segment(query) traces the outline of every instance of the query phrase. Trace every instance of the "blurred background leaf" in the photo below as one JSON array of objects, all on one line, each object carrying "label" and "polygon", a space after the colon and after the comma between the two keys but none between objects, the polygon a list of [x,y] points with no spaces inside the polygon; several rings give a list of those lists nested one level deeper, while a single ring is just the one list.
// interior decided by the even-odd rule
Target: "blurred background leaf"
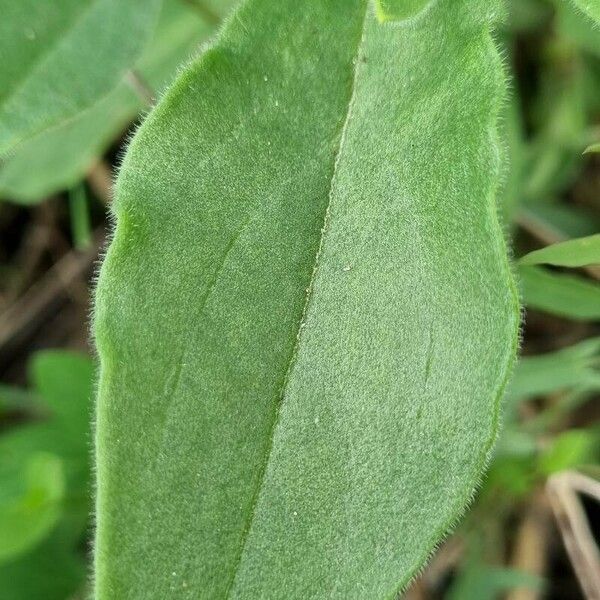
[{"label": "blurred background leaf", "polygon": [[131,80],[122,82],[103,99],[67,123],[44,132],[23,143],[8,157],[0,170],[0,197],[23,203],[37,202],[62,189],[70,188],[83,178],[111,144],[142,111],[146,110],[154,94],[161,93],[174,77],[180,64],[190,59],[201,43],[214,29],[214,24],[191,5],[175,0],[165,0],[153,39],[135,67],[135,77],[138,85],[146,86],[148,97],[142,99],[132,87]]},{"label": "blurred background leaf", "polygon": [[578,267],[596,264],[600,264],[600,234],[596,234],[591,236],[576,239],[554,244],[527,254],[519,261],[523,265],[549,264],[557,266]]},{"label": "blurred background leaf", "polygon": [[0,0],[0,54],[3,58],[0,73],[0,156],[5,154],[23,140],[45,129],[59,125],[84,110],[110,91],[144,48],[155,26],[161,0],[63,0],[60,4],[41,2],[34,0]]},{"label": "blurred background leaf", "polygon": [[[0,573],[1,598],[43,599],[64,598],[65,583],[70,582],[71,592],[84,584],[85,552],[79,549],[91,510],[91,448],[90,431],[94,370],[92,361],[85,356],[63,351],[44,351],[35,355],[30,366],[31,379],[36,397],[37,416],[0,434]],[[65,562],[65,574],[59,572],[55,594],[50,593],[51,581],[35,581],[27,571],[39,563],[48,571],[54,560]],[[32,403],[7,405],[7,411],[18,407],[30,413]],[[14,389],[15,397],[23,397],[25,392]],[[44,556],[48,550],[55,547],[50,556]],[[70,576],[79,572],[78,578]]]}]

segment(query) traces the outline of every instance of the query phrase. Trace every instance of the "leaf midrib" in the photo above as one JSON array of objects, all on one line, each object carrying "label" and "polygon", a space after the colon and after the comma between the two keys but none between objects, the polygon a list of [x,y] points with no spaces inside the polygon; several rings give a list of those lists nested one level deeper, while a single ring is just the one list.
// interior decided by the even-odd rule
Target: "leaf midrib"
[{"label": "leaf midrib", "polygon": [[284,377],[275,414],[269,433],[268,446],[266,450],[264,462],[253,497],[248,519],[242,537],[238,554],[234,564],[230,581],[225,592],[225,599],[229,599],[233,590],[245,552],[249,535],[254,521],[257,506],[265,479],[273,449],[273,444],[276,430],[279,424],[281,410],[296,361],[301,340],[302,332],[309,307],[313,297],[314,285],[325,238],[327,233],[330,217],[330,212],[333,198],[334,184],[348,126],[350,121],[355,100],[356,84],[361,63],[359,56],[365,37],[365,29],[369,11],[370,0],[364,0],[364,12],[360,29],[360,34],[352,62],[353,66],[349,97],[346,107],[346,115],[342,125],[337,148],[334,156],[333,165],[328,194],[328,201],[325,209],[319,242],[309,283],[306,289],[304,305],[298,325],[295,341]]}]

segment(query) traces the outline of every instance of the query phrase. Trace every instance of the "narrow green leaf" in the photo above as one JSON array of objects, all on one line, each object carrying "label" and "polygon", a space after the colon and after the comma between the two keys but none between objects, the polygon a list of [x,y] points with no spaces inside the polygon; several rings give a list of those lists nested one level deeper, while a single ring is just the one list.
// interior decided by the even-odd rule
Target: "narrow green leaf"
[{"label": "narrow green leaf", "polygon": [[584,154],[593,153],[600,153],[600,143],[596,143],[589,146],[584,150]]},{"label": "narrow green leaf", "polygon": [[575,239],[551,245],[536,251],[531,252],[523,257],[518,261],[523,265],[533,265],[546,264],[558,266],[573,267],[580,267],[588,265],[600,264],[600,234],[597,234],[589,236]]},{"label": "narrow green leaf", "polygon": [[554,439],[551,445],[540,459],[539,468],[544,475],[548,476],[554,473],[569,469],[573,469],[596,461],[600,447],[600,437],[598,431],[573,429],[562,433]]},{"label": "narrow green leaf", "polygon": [[542,238],[553,238],[559,241],[565,241],[570,238],[583,237],[596,234],[600,229],[600,220],[598,215],[593,211],[574,206],[561,203],[535,203],[519,209],[518,222],[526,224],[529,230],[538,232]]},{"label": "narrow green leaf", "polygon": [[154,27],[161,0],[62,0],[58,3],[35,0],[0,0],[0,54],[2,61],[0,68],[0,156],[27,137],[74,117],[79,112],[89,107],[115,86],[127,68],[132,65],[144,48]]},{"label": "narrow green leaf", "polygon": [[529,307],[574,320],[595,320],[600,319],[600,284],[576,276],[554,273],[546,269],[535,266],[529,266],[521,265],[519,271],[525,304]]},{"label": "narrow green leaf", "polygon": [[496,435],[499,402],[515,353],[519,313],[494,201],[500,173],[496,123],[505,90],[501,60],[491,39],[495,2],[466,0],[436,0],[423,18],[403,23],[380,24],[368,0],[248,0],[229,21],[218,42],[184,72],[134,138],[124,162],[114,205],[118,226],[101,273],[97,296],[95,329],[102,366],[97,415],[97,533],[95,563],[96,598],[390,598],[403,588],[464,510],[483,471]]},{"label": "narrow green leaf", "polygon": [[558,351],[535,356],[524,357],[519,360],[509,387],[509,395],[516,400],[578,388],[596,390],[600,390],[600,338],[593,338]]},{"label": "narrow green leaf", "polygon": [[549,61],[541,73],[540,91],[535,98],[533,119],[537,127],[529,146],[529,159],[524,168],[525,180],[522,192],[524,201],[530,203],[547,201],[571,184],[574,178],[580,171],[583,163],[581,152],[587,132],[586,103],[586,83],[583,70],[573,56],[564,59],[574,61],[573,68],[565,69],[562,61]]}]

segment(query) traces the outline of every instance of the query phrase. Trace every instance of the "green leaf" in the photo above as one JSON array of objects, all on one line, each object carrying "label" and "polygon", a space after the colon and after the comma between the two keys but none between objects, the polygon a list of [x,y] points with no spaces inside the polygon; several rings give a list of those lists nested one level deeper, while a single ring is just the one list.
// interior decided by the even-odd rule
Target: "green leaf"
[{"label": "green leaf", "polygon": [[83,554],[80,550],[82,529],[86,515],[85,511],[81,514],[69,514],[58,525],[49,536],[32,551],[10,562],[0,566],[0,588],[2,592],[2,600],[60,600],[88,597],[81,591],[85,584],[87,571]]},{"label": "green leaf", "polygon": [[23,204],[32,204],[45,199],[54,193],[75,186],[116,137],[125,129],[138,112],[138,102],[134,97],[132,91],[123,86],[91,108],[63,125],[44,131],[19,145],[14,152],[7,156],[0,167],[0,197],[5,200],[9,200]]},{"label": "green leaf", "polygon": [[495,567],[479,563],[469,564],[453,584],[447,598],[451,600],[464,600],[468,599],[487,600],[495,600],[504,592],[516,589],[522,589],[540,591],[544,585],[544,579],[526,572],[514,569]]},{"label": "green leaf", "polygon": [[596,55],[600,54],[600,37],[598,26],[588,15],[577,9],[574,2],[562,0],[555,0],[556,8],[556,27],[561,36],[567,39],[572,44],[579,48]]},{"label": "green leaf", "polygon": [[[43,132],[20,145],[4,162],[0,169],[0,197],[21,203],[37,202],[60,190],[73,187],[83,178],[88,170],[144,107],[140,100],[126,83],[121,83],[107,97],[65,124]],[[174,76],[180,63],[188,60],[200,42],[206,38],[213,28],[202,20],[201,15],[192,8],[178,0],[164,0],[155,34],[146,51],[136,65],[136,70],[155,91],[161,92]]]},{"label": "green leaf", "polygon": [[93,104],[112,89],[143,50],[155,25],[161,0],[63,0],[59,3],[34,0],[0,0],[0,54],[2,61],[0,72],[0,154],[4,154],[21,141],[45,129],[59,125]]},{"label": "green leaf", "polygon": [[576,7],[591,18],[597,23],[600,23],[600,0],[571,0]]},{"label": "green leaf", "polygon": [[553,52],[561,56],[560,60],[547,60],[540,74],[540,89],[535,97],[532,108],[532,118],[534,130],[529,146],[529,159],[524,169],[525,179],[522,193],[525,203],[546,202],[570,185],[581,170],[583,163],[581,152],[585,146],[588,127],[586,105],[587,83],[583,66],[571,46],[563,48],[556,43],[544,48],[544,52],[551,56]]},{"label": "green leaf", "polygon": [[62,508],[60,504],[64,496],[65,486],[62,462],[57,456],[47,453],[36,453],[28,458],[26,468],[22,474],[23,478],[21,494],[11,502],[0,503],[0,564],[25,552],[45,537],[58,521]]},{"label": "green leaf", "polygon": [[378,19],[382,22],[398,20],[402,20],[413,17],[423,10],[423,8],[429,4],[431,0],[375,0],[376,12]]},{"label": "green leaf", "polygon": [[555,203],[535,203],[519,209],[519,222],[527,222],[529,230],[539,232],[540,237],[565,241],[569,238],[576,237],[582,237],[595,234],[600,228],[600,221],[595,211],[585,210],[571,205]]},{"label": "green leaf", "polygon": [[598,144],[593,144],[587,147],[584,152],[585,154],[590,153],[600,153],[600,143],[596,143]]},{"label": "green leaf", "polygon": [[600,319],[600,285],[577,276],[555,273],[541,267],[521,265],[519,269],[524,302],[527,307],[539,310],[570,319],[583,321]]},{"label": "green leaf", "polygon": [[575,239],[551,245],[536,251],[531,252],[520,259],[520,264],[525,265],[532,265],[547,264],[556,266],[575,267],[580,267],[588,265],[600,264],[600,234],[597,234],[589,236]]},{"label": "green leaf", "polygon": [[510,226],[514,221],[514,216],[521,199],[524,177],[524,166],[526,157],[523,126],[519,103],[519,96],[516,83],[512,82],[512,91],[509,98],[505,103],[500,124],[501,136],[505,143],[500,146],[504,154],[505,172],[498,196],[498,204],[505,224]]},{"label": "green leaf", "polygon": [[88,446],[82,433],[89,429],[89,406],[93,394],[94,366],[89,357],[76,353],[59,350],[47,350],[36,353],[30,365],[31,379],[36,389],[52,411],[59,426],[65,431],[73,434],[74,450],[82,450]]},{"label": "green leaf", "polygon": [[[13,560],[15,555],[38,546],[61,518],[82,514],[84,518],[76,517],[83,525],[90,509],[89,483],[90,479],[89,440],[90,401],[93,387],[93,366],[89,358],[68,352],[44,351],[35,356],[31,366],[36,395],[42,399],[46,409],[44,419],[13,427],[0,436],[0,541],[0,558]],[[4,563],[0,567],[0,582],[4,579]],[[66,508],[70,515],[62,514]],[[71,551],[76,547],[73,541]]]},{"label": "green leaf", "polygon": [[569,469],[580,467],[589,462],[595,462],[600,448],[600,439],[597,431],[583,430],[571,430],[561,434],[554,439],[551,446],[541,457],[539,468],[544,475],[548,476],[554,473]]},{"label": "green leaf", "polygon": [[592,338],[558,351],[535,356],[524,357],[519,360],[509,387],[509,395],[516,400],[578,388],[583,389],[600,390],[600,338]]},{"label": "green leaf", "polygon": [[501,62],[490,35],[495,3],[466,0],[436,0],[423,17],[407,23],[380,24],[368,0],[248,0],[228,22],[217,43],[183,73],[134,138],[123,164],[114,205],[117,226],[97,290],[95,330],[102,366],[97,415],[98,524],[95,557],[97,598],[229,597],[234,598],[388,598],[404,587],[463,511],[484,469],[496,434],[499,402],[515,353],[519,313],[495,206],[500,164],[495,126],[505,90]]}]

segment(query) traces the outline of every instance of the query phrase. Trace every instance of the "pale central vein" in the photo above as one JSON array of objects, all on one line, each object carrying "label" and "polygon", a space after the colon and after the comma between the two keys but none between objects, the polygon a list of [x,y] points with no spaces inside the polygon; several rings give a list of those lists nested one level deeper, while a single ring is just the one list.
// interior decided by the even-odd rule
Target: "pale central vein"
[{"label": "pale central vein", "polygon": [[307,288],[303,311],[299,322],[297,334],[288,367],[285,374],[278,404],[269,435],[269,445],[266,451],[265,460],[254,495],[248,521],[242,537],[239,554],[233,568],[233,574],[225,593],[225,598],[229,598],[234,587],[247,545],[250,532],[255,517],[256,509],[263,486],[273,448],[273,443],[278,425],[281,409],[296,361],[301,339],[304,324],[313,295],[315,281],[326,235],[329,225],[331,206],[334,193],[334,184],[348,128],[351,118],[355,101],[356,83],[361,63],[359,56],[365,37],[365,31],[369,9],[369,0],[364,0],[365,8],[362,22],[361,33],[353,60],[354,69],[345,119],[342,127],[336,154],[329,188],[327,205],[325,210],[319,243],[309,284]]}]

